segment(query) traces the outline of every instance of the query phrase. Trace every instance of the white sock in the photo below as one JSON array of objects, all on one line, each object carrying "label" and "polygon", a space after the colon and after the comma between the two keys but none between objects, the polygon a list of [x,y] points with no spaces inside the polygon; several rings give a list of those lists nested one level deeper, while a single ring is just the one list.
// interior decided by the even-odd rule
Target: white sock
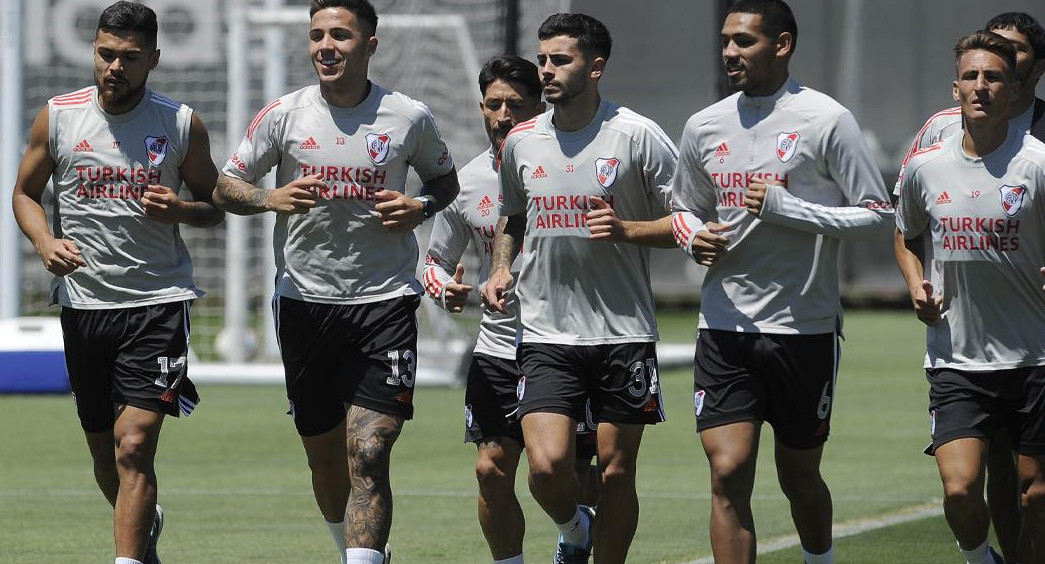
[{"label": "white sock", "polygon": [[348,564],[383,564],[384,560],[384,553],[376,550],[364,548],[348,548],[345,552],[346,559],[343,561]]},{"label": "white sock", "polygon": [[561,524],[556,524],[564,542],[570,545],[578,547],[585,547],[587,544],[589,529],[591,524],[578,506],[572,519],[565,523]]},{"label": "white sock", "polygon": [[523,554],[518,555],[510,558],[499,560],[495,560],[493,564],[524,564]]},{"label": "white sock", "polygon": [[345,539],[344,520],[337,523],[328,522],[324,520],[325,523],[329,529],[341,559],[342,564],[346,564],[346,556],[345,552],[347,548]]},{"label": "white sock", "polygon": [[987,551],[988,545],[988,541],[986,540],[976,548],[969,550],[962,549],[960,544],[958,544],[959,551],[966,560],[967,564],[993,564]]},{"label": "white sock", "polygon": [[143,564],[139,561],[131,558],[121,557],[115,557],[115,564]]},{"label": "white sock", "polygon": [[803,548],[802,552],[805,564],[834,564],[833,553],[834,548],[833,545],[824,553],[820,554],[814,554],[810,553]]}]

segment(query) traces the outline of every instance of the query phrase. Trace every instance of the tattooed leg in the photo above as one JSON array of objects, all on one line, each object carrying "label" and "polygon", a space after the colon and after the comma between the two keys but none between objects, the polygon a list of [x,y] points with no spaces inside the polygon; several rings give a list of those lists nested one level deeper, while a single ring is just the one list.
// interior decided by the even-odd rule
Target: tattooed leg
[{"label": "tattooed leg", "polygon": [[346,422],[346,430],[351,487],[346,514],[346,538],[348,548],[367,548],[382,551],[387,541],[392,523],[392,495],[389,477],[390,452],[401,431],[404,422],[403,418],[383,414],[357,406],[350,406]]}]

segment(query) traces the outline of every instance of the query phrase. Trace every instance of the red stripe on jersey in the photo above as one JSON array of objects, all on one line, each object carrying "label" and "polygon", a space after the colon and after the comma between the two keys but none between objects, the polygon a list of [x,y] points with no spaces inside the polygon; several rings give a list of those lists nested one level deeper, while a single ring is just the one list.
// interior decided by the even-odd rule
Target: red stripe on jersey
[{"label": "red stripe on jersey", "polygon": [[677,244],[684,249],[689,248],[692,231],[686,223],[681,214],[677,214],[673,216],[672,225],[672,229]]},{"label": "red stripe on jersey", "polygon": [[250,124],[247,131],[247,138],[252,139],[254,133],[265,115],[280,104],[280,100],[277,99],[261,110],[255,117]]},{"label": "red stripe on jersey", "polygon": [[88,88],[78,91],[74,92],[56,96],[52,99],[64,101],[68,99],[76,99],[81,98],[85,96],[90,97],[92,94],[92,88]]},{"label": "red stripe on jersey", "polygon": [[918,141],[937,119],[947,116],[957,115],[961,113],[961,107],[955,107],[940,111],[930,117],[917,133],[902,162],[901,168],[905,168],[911,158],[919,149],[917,146]]},{"label": "red stripe on jersey", "polygon": [[52,99],[52,103],[57,106],[64,106],[81,105],[90,102],[92,98],[92,92],[86,92],[86,93],[74,96],[62,97],[56,97]]},{"label": "red stripe on jersey", "polygon": [[918,150],[913,153],[911,157],[931,152],[937,150],[941,148],[943,143],[939,142],[929,146]]},{"label": "red stripe on jersey", "polygon": [[497,168],[499,169],[504,147],[509,137],[516,133],[533,129],[535,125],[536,118],[516,125],[506,136],[498,150],[497,155]]},{"label": "red stripe on jersey", "polygon": [[435,299],[440,299],[442,296],[442,289],[444,285],[439,281],[435,271],[435,267],[427,267],[424,271],[423,277],[425,282],[425,286],[426,290],[431,297]]}]

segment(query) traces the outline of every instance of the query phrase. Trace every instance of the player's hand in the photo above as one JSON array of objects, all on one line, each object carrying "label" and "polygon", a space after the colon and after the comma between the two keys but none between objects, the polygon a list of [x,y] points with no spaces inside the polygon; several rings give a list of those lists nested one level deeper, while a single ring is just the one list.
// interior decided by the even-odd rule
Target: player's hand
[{"label": "player's hand", "polygon": [[315,191],[322,188],[326,188],[326,184],[322,180],[322,173],[298,178],[283,186],[267,192],[265,202],[265,208],[270,211],[287,214],[304,214],[316,206],[316,200]]},{"label": "player's hand", "polygon": [[713,222],[708,222],[704,224],[705,229],[698,232],[692,243],[692,253],[698,264],[709,267],[715,264],[727,251],[729,241],[728,237],[719,234],[729,230],[729,225]]},{"label": "player's hand", "polygon": [[507,313],[507,294],[514,282],[514,278],[506,267],[492,273],[482,289],[482,298],[484,303],[493,311],[501,313]]},{"label": "player's hand", "polygon": [[934,324],[940,320],[941,314],[942,296],[935,294],[931,282],[923,279],[920,285],[911,288],[911,297],[915,312],[919,320],[928,325]]},{"label": "player's hand", "polygon": [[473,289],[471,285],[462,284],[464,271],[464,265],[458,264],[453,278],[453,282],[446,284],[444,288],[443,302],[446,310],[452,313],[458,313],[462,311],[466,303],[468,296]]},{"label": "player's hand", "polygon": [[36,250],[47,270],[56,276],[64,276],[87,264],[75,243],[67,239],[56,239],[52,237],[40,244]]},{"label": "player's hand", "polygon": [[756,216],[760,215],[766,197],[767,189],[767,185],[757,180],[750,183],[745,191],[744,198],[744,204],[748,212]]},{"label": "player's hand", "polygon": [[146,217],[150,220],[165,224],[178,224],[182,218],[182,202],[176,192],[166,186],[149,184],[141,197],[141,201]]},{"label": "player's hand", "polygon": [[623,222],[617,217],[614,211],[602,197],[593,196],[588,199],[594,208],[587,213],[587,224],[591,233],[590,238],[608,241],[627,241],[626,229]]},{"label": "player's hand", "polygon": [[378,203],[375,207],[382,222],[382,226],[394,232],[404,232],[414,230],[424,219],[423,202],[396,191],[390,190],[381,190],[375,193]]}]

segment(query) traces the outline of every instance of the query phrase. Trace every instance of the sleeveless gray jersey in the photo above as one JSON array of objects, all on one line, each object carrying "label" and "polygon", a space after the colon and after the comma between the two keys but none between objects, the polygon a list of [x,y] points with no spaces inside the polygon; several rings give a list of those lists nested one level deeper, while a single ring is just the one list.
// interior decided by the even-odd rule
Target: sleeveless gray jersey
[{"label": "sleeveless gray jersey", "polygon": [[[819,334],[837,331],[841,323],[838,271],[838,248],[842,238],[875,237],[885,241],[893,229],[893,212],[882,178],[853,116],[830,97],[789,80],[774,95],[752,98],[739,92],[691,116],[683,130],[679,166],[672,185],[675,236],[686,252],[703,223],[711,221],[728,224],[729,251],[708,271],[703,283],[699,328],[733,331],[784,334]],[[748,213],[743,202],[745,188],[756,179],[770,186],[759,218]]]},{"label": "sleeveless gray jersey", "polygon": [[52,218],[54,237],[72,240],[81,251],[87,266],[52,281],[51,302],[78,309],[104,309],[133,307],[193,299],[203,294],[194,287],[191,261],[178,227],[146,219],[140,198],[149,184],[161,184],[177,192],[181,187],[180,167],[187,151],[192,109],[146,89],[142,101],[129,112],[117,115],[107,114],[97,102],[97,87],[90,87],[48,100],[49,152],[56,165],[52,176],[55,196]]},{"label": "sleeveless gray jersey", "polygon": [[1003,145],[982,159],[967,156],[961,148],[962,135],[953,135],[940,143],[913,154],[902,185],[896,219],[898,228],[907,240],[929,231],[932,241],[930,282],[942,299],[942,320],[928,327],[925,368],[950,368],[969,371],[994,371],[1020,367],[1045,365],[1045,307],[1039,270],[1045,256],[1045,200],[1039,200],[1039,191],[1045,190],[1045,144],[1012,127]]},{"label": "sleeveless gray jersey", "polygon": [[419,249],[413,232],[395,233],[383,227],[375,209],[375,192],[384,189],[404,192],[409,167],[413,167],[423,182],[450,173],[454,164],[426,105],[372,83],[368,97],[355,107],[343,108],[328,105],[315,84],[282,97],[262,109],[251,123],[243,140],[224,168],[222,173],[254,184],[276,165],[276,182],[279,187],[305,175],[321,174],[328,188],[315,193],[317,206],[304,215],[277,214],[273,240],[277,268],[276,295],[311,302],[354,305],[422,293],[415,275]]},{"label": "sleeveless gray jersey", "polygon": [[649,249],[638,245],[593,241],[586,223],[590,196],[604,197],[622,220],[654,220],[666,215],[668,188],[678,157],[673,143],[654,122],[630,110],[604,101],[590,124],[577,132],[558,131],[552,124],[553,110],[515,127],[502,145],[500,179],[503,198],[502,216],[525,214],[527,223],[523,246],[521,271],[515,286],[521,310],[522,342],[573,345],[589,345],[656,341],[658,337],[649,274]]},{"label": "sleeveless gray jersey", "polygon": [[[456,200],[436,216],[425,261],[424,282],[425,288],[430,297],[440,304],[445,284],[451,282],[457,265],[471,241],[480,256],[478,283],[480,289],[489,279],[494,236],[500,216],[501,203],[496,162],[491,150],[476,157],[458,173],[461,190]],[[516,357],[517,305],[514,293],[510,293],[507,302],[508,314],[497,313],[484,306],[475,352],[514,361]],[[517,275],[517,269],[513,267],[513,274]]]}]

